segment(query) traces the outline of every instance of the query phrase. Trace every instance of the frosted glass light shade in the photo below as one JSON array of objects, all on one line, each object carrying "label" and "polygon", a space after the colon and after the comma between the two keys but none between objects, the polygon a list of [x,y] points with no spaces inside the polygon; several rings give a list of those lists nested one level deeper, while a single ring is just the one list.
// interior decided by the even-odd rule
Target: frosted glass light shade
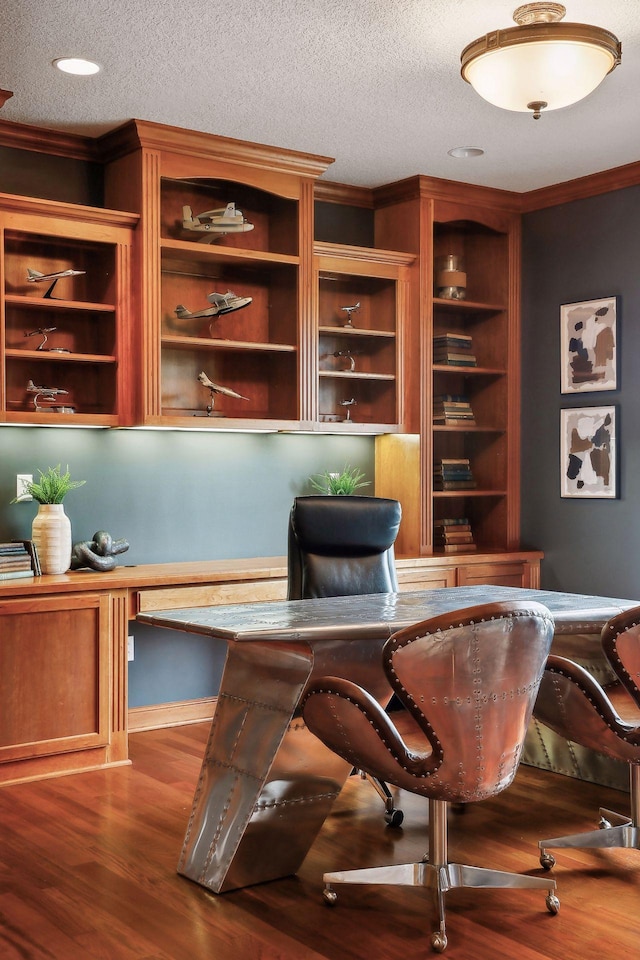
[{"label": "frosted glass light shade", "polygon": [[603,29],[582,24],[548,23],[534,23],[488,34],[467,46],[461,56],[463,78],[472,85],[478,94],[491,103],[504,109],[523,112],[532,109],[532,104],[540,104],[547,110],[558,109],[577,102],[590,94],[621,60],[621,45],[614,35]]}]

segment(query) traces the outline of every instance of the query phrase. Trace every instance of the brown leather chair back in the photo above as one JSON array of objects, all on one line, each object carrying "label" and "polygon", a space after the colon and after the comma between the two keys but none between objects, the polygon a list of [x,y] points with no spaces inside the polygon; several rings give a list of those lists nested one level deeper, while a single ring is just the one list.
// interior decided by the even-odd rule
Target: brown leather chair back
[{"label": "brown leather chair back", "polygon": [[391,719],[361,687],[332,676],[319,681],[308,691],[303,704],[303,715],[310,729],[345,760],[379,778],[416,793],[442,800],[462,802],[481,800],[506,788],[515,777],[540,680],[553,636],[553,618],[547,609],[539,603],[512,602],[483,605],[425,621],[394,634],[384,646],[383,661],[391,686],[425,736],[424,750],[407,749]]}]

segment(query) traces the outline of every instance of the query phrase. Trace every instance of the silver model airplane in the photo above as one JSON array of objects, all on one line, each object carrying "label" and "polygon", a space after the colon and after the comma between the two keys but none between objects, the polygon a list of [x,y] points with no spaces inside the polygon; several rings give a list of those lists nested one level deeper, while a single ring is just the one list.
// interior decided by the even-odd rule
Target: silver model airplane
[{"label": "silver model airplane", "polygon": [[42,327],[29,332],[24,332],[24,336],[28,338],[34,336],[39,335],[43,337],[43,339],[36,348],[37,351],[43,351],[48,339],[48,333],[56,331],[57,327],[53,326],[51,327]]},{"label": "silver model airplane", "polygon": [[[27,392],[34,395],[34,407],[36,411],[48,411],[70,413],[75,412],[74,408],[70,406],[57,406],[56,397],[69,394],[67,390],[60,388],[51,388],[44,386],[35,385],[31,378],[27,385]],[[52,406],[42,406],[41,403],[49,404]]]},{"label": "silver model airplane", "polygon": [[197,380],[210,390],[210,403],[206,406],[207,415],[210,416],[214,406],[215,399],[215,395],[218,394],[229,397],[247,401],[250,399],[243,396],[231,389],[223,386],[210,380],[203,370],[198,376]]},{"label": "silver model airplane", "polygon": [[236,209],[234,202],[230,202],[225,207],[206,211],[198,215],[193,215],[192,208],[188,205],[183,205],[183,229],[202,233],[206,235],[197,239],[201,241],[208,242],[229,233],[244,233],[254,229],[254,224],[248,221],[243,215],[241,211]]},{"label": "silver model airplane", "polygon": [[175,312],[179,319],[191,319],[211,317],[218,315],[222,315],[242,308],[248,306],[252,301],[252,297],[238,297],[232,291],[228,291],[224,295],[214,292],[208,295],[207,299],[213,306],[192,313],[181,304],[177,305]]},{"label": "silver model airplane", "polygon": [[59,395],[64,395],[69,394],[67,390],[60,388],[47,388],[49,387],[35,385],[32,379],[29,379],[27,386],[27,392],[28,392],[40,395],[47,399],[52,399]]},{"label": "silver model airplane", "polygon": [[352,314],[360,309],[361,304],[358,302],[352,305],[339,308],[347,314],[347,318],[343,325],[346,327],[352,327]]},{"label": "silver model airplane", "polygon": [[354,398],[347,400],[340,400],[338,404],[346,408],[346,421],[351,421],[351,407],[357,404],[357,400]]},{"label": "silver model airplane", "polygon": [[51,298],[54,287],[61,278],[82,275],[87,271],[71,269],[45,274],[27,267],[27,280],[30,282],[47,282],[52,281],[50,286],[44,294],[44,298]]}]

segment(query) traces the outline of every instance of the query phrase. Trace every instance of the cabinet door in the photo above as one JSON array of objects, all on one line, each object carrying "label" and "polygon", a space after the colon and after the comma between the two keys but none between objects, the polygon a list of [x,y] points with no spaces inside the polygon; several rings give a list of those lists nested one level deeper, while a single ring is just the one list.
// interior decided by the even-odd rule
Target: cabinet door
[{"label": "cabinet door", "polygon": [[8,600],[0,603],[0,769],[5,762],[105,747],[109,741],[110,609],[108,595],[71,595],[59,597]]}]

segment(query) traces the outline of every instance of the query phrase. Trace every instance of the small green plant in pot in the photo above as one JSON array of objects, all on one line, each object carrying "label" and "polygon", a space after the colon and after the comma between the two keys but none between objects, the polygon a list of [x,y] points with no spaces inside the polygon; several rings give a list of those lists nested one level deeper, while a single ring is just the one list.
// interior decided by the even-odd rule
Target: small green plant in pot
[{"label": "small green plant in pot", "polygon": [[[72,546],[70,521],[64,511],[63,500],[68,492],[86,483],[72,480],[68,466],[63,474],[60,465],[53,467],[49,467],[46,472],[39,470],[39,479],[25,485],[24,493],[39,503],[39,509],[32,525],[32,538],[38,554],[42,574],[64,574],[70,567]],[[13,502],[22,499],[17,497]]]},{"label": "small green plant in pot", "polygon": [[351,496],[357,490],[370,485],[369,481],[364,480],[365,474],[356,468],[346,465],[341,472],[332,472],[328,471],[310,478],[311,486],[316,492],[327,495],[334,495]]},{"label": "small green plant in pot", "polygon": [[[25,484],[24,493],[30,496],[40,504],[61,504],[69,491],[83,485],[87,481],[72,481],[68,466],[65,473],[61,474],[61,465],[54,467],[49,467],[46,472],[38,471],[41,479]],[[15,503],[21,498],[15,498],[10,502]]]}]

